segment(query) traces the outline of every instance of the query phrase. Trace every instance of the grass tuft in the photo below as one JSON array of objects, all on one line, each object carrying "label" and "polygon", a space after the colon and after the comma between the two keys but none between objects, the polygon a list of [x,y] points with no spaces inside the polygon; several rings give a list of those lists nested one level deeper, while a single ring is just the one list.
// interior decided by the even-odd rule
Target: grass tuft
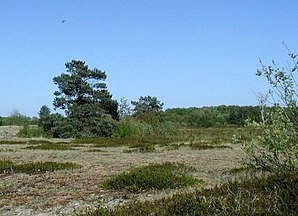
[{"label": "grass tuft", "polygon": [[226,145],[213,145],[205,143],[198,142],[196,143],[191,143],[190,146],[192,149],[202,150],[209,149],[224,149],[228,148],[230,149],[233,147]]},{"label": "grass tuft", "polygon": [[33,146],[29,146],[22,149],[38,150],[75,150],[75,149],[68,145],[52,143],[48,143],[50,144],[42,144]]},{"label": "grass tuft", "polygon": [[76,164],[67,162],[63,163],[51,162],[40,162],[32,163],[20,164],[16,164],[11,161],[7,160],[0,160],[0,173],[10,173],[8,174],[15,173],[21,173],[34,174],[43,173],[51,171],[61,170],[76,169],[80,168],[81,166]]}]

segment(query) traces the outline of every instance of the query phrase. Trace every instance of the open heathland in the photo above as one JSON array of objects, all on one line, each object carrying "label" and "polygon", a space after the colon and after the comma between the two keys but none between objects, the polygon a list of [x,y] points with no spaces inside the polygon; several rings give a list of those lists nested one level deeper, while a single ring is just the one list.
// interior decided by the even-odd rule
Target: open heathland
[{"label": "open heathland", "polygon": [[[24,172],[12,172],[0,174],[0,215],[74,215],[88,209],[93,209],[98,206],[111,207],[133,201],[154,200],[170,196],[183,191],[192,191],[200,187],[208,188],[242,176],[242,174],[231,174],[227,171],[233,168],[242,167],[241,162],[247,157],[239,144],[224,143],[230,148],[192,148],[190,142],[184,142],[164,141],[160,144],[156,141],[149,140],[150,146],[154,146],[154,151],[129,151],[143,146],[134,140],[131,144],[122,145],[118,144],[114,146],[100,145],[95,139],[91,142],[64,140],[55,140],[54,148],[39,148],[38,146],[51,145],[51,140],[43,141],[39,139],[21,139],[12,134],[9,140],[3,139],[0,146],[0,154],[1,160],[10,161],[18,165],[23,164],[52,162],[77,164],[79,166],[74,169],[64,169],[32,174]],[[165,163],[182,164],[186,167],[192,167],[191,176],[199,182],[196,186],[192,186],[162,189],[149,189],[137,191],[104,189],[99,186],[109,178],[138,167],[145,167],[151,164],[163,164]],[[72,148],[60,150],[57,145],[68,146]],[[209,145],[222,145],[217,143],[211,141]],[[29,147],[30,146],[37,146],[37,148]]]}]

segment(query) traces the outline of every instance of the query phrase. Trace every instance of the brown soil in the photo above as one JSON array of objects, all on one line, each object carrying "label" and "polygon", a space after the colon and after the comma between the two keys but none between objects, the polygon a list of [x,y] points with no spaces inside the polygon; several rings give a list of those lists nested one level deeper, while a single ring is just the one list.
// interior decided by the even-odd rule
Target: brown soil
[{"label": "brown soil", "polygon": [[[76,150],[61,151],[47,150],[32,150],[22,149],[27,145],[23,144],[19,145],[4,144],[0,146],[0,160],[11,160],[17,163],[22,163],[42,161],[69,162],[73,162],[82,165],[81,169],[66,171],[59,171],[36,175],[18,174],[0,174],[0,215],[72,215],[87,208],[93,208],[98,205],[107,206],[112,206],[132,200],[139,199],[155,199],[164,196],[169,196],[177,191],[172,190],[158,191],[148,191],[136,194],[124,192],[117,192],[101,190],[98,186],[102,180],[116,174],[127,170],[133,167],[145,165],[150,163],[177,162],[198,168],[194,176],[204,181],[202,187],[210,187],[228,180],[235,177],[223,173],[229,169],[240,166],[245,154],[241,149],[239,145],[231,145],[232,149],[193,150],[186,146],[182,147],[177,150],[168,150],[164,148],[157,148],[157,152],[151,153],[126,153],[122,152],[128,147],[101,148],[102,152],[86,152],[92,148],[92,145],[85,144],[75,148]],[[17,128],[7,128],[11,131],[9,139],[15,139]],[[0,136],[3,130],[0,126]],[[6,139],[9,137],[1,137]]]}]

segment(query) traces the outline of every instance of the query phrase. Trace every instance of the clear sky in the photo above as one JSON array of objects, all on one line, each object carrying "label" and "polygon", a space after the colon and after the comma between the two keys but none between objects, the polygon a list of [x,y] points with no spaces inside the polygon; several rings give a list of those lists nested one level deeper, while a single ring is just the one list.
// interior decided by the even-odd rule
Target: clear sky
[{"label": "clear sky", "polygon": [[65,72],[64,63],[73,60],[84,60],[89,67],[105,70],[108,76],[106,82],[113,98],[118,100],[123,97],[129,100],[136,100],[141,96],[152,95],[165,103],[164,108],[227,105],[257,105],[255,93],[266,92],[268,87],[265,80],[255,76],[256,69],[260,67],[259,59],[268,64],[273,59],[280,65],[288,64],[287,51],[282,44],[283,40],[294,52],[298,52],[298,3],[294,0],[156,0],[11,0],[2,0],[0,10],[0,97],[1,101],[0,116],[8,116],[14,109],[28,116],[35,116],[42,105],[47,105],[52,109],[53,93],[57,88],[52,81],[53,77]]}]

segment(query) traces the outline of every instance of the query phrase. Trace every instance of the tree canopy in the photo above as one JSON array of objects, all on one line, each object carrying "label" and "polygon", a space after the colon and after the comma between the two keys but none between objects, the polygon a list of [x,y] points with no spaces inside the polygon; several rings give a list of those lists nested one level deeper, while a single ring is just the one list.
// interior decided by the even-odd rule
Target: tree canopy
[{"label": "tree canopy", "polygon": [[58,108],[65,110],[66,117],[59,115],[51,114],[44,126],[45,131],[50,131],[54,137],[86,137],[107,136],[111,136],[115,125],[115,120],[119,120],[118,111],[118,105],[117,101],[112,99],[112,95],[110,94],[104,81],[107,77],[105,72],[96,68],[91,69],[83,61],[77,60],[73,60],[65,64],[66,72],[53,78],[53,82],[58,86],[58,90],[54,92],[55,98],[53,104],[56,110]]},{"label": "tree canopy", "polygon": [[134,107],[133,111],[134,110],[137,113],[142,113],[152,111],[161,112],[164,104],[157,99],[157,97],[145,96],[141,96],[138,101],[132,101],[131,103]]},{"label": "tree canopy", "polygon": [[54,84],[58,85],[58,90],[54,92],[55,98],[53,104],[55,108],[59,108],[66,111],[67,116],[81,107],[89,104],[96,105],[97,109],[102,109],[103,113],[110,114],[114,119],[118,119],[117,106],[117,102],[114,100],[112,100],[112,95],[108,92],[106,84],[103,82],[107,77],[105,72],[96,68],[92,69],[89,69],[88,65],[86,65],[84,61],[77,60],[73,60],[65,64],[66,69],[66,73],[62,73],[62,74],[53,78]]}]

